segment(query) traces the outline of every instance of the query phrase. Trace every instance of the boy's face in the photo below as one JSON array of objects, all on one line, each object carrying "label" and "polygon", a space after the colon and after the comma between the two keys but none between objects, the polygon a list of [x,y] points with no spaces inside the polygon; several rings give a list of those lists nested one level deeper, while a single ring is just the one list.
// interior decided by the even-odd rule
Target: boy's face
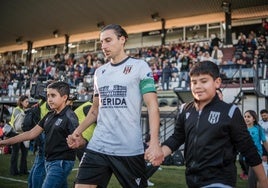
[{"label": "boy's face", "polygon": [[63,95],[62,97],[56,89],[48,88],[47,91],[47,100],[48,104],[52,110],[54,110],[58,112],[60,112],[66,105],[67,95]]},{"label": "boy's face", "polygon": [[206,74],[200,74],[202,75],[195,76],[191,76],[191,81],[190,86],[191,84],[191,90],[194,97],[197,100],[201,103],[205,103],[205,104],[209,103],[216,93],[216,88],[219,88],[221,84],[221,79],[219,78],[218,77],[215,81],[210,75]]}]

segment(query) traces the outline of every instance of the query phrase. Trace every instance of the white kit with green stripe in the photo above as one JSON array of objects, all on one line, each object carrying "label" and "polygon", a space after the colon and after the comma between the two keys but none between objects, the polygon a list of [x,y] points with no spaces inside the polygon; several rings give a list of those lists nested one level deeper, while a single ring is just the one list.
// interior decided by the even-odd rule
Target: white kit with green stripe
[{"label": "white kit with green stripe", "polygon": [[154,82],[151,69],[145,61],[129,57],[125,59],[125,60],[118,64],[114,65],[109,62],[98,68],[95,73],[94,80],[94,96],[99,95],[99,111],[97,123],[93,136],[87,147],[92,150],[110,155],[123,156],[130,156],[142,154],[144,151],[140,121],[142,104],[142,95],[149,92],[155,92]]}]

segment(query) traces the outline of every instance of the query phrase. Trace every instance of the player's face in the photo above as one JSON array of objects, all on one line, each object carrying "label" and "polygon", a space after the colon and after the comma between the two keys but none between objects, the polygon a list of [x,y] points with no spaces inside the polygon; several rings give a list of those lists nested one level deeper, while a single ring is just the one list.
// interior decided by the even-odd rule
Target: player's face
[{"label": "player's face", "polygon": [[106,57],[106,58],[111,59],[115,59],[120,53],[123,49],[124,48],[125,38],[121,36],[122,37],[118,37],[115,33],[114,30],[104,30],[100,35],[101,47],[103,52]]},{"label": "player's face", "polygon": [[210,102],[215,95],[216,93],[216,88],[220,88],[219,87],[221,83],[221,79],[219,78],[218,77],[215,81],[210,75],[204,74],[200,74],[202,75],[195,76],[191,76],[191,81],[190,86],[191,84],[191,90],[193,95],[196,100],[200,103],[206,104]]}]

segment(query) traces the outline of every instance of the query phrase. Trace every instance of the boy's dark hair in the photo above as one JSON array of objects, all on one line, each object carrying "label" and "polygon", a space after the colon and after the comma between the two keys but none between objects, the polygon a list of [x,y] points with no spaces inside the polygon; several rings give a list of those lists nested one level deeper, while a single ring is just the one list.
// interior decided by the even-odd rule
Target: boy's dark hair
[{"label": "boy's dark hair", "polygon": [[198,76],[202,74],[207,74],[213,77],[214,80],[220,77],[220,74],[218,66],[214,63],[210,61],[201,61],[203,62],[198,62],[194,64],[192,68],[191,68],[189,73],[190,77],[193,76]]},{"label": "boy's dark hair", "polygon": [[58,82],[54,82],[48,85],[47,88],[54,89],[58,91],[61,96],[66,95],[67,95],[69,99],[70,91],[70,87],[68,83],[61,81]]},{"label": "boy's dark hair", "polygon": [[263,108],[260,112],[260,114],[268,113],[268,110],[264,109]]},{"label": "boy's dark hair", "polygon": [[103,32],[107,30],[114,30],[115,34],[117,35],[118,39],[122,36],[124,36],[127,42],[128,36],[128,35],[126,31],[119,25],[115,24],[111,24],[106,26],[100,31]]}]

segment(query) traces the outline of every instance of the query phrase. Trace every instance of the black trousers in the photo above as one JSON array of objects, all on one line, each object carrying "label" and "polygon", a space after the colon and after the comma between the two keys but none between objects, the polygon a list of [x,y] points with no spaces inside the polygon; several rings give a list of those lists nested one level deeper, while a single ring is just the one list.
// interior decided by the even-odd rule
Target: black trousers
[{"label": "black trousers", "polygon": [[[23,143],[22,141],[21,143],[17,143],[12,145],[11,159],[10,162],[10,173],[11,175],[26,174],[28,173],[27,164],[27,156],[28,150]],[[20,161],[19,170],[18,169],[19,151],[21,151]]]}]

